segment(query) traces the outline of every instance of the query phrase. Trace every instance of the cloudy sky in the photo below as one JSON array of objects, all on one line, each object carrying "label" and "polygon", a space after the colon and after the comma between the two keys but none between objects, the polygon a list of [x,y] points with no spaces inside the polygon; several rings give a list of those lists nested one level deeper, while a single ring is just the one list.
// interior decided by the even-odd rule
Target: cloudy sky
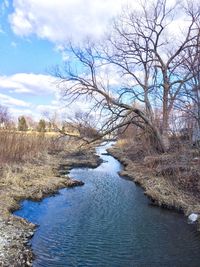
[{"label": "cloudy sky", "polygon": [[[88,37],[99,39],[103,34],[114,16],[120,13],[121,7],[128,4],[136,8],[139,1],[135,0],[0,0],[0,104],[7,106],[16,117],[23,114],[35,116],[38,119],[44,111],[60,111],[64,104],[60,102],[59,91],[55,84],[55,79],[51,74],[50,70],[57,65],[62,65],[68,57],[63,48],[69,39],[79,42]],[[169,31],[175,33],[181,24],[184,28],[184,21],[179,15]],[[71,113],[75,107],[65,108],[66,112]],[[172,4],[176,0],[167,0],[167,3]]]},{"label": "cloudy sky", "polygon": [[57,110],[60,105],[58,90],[55,85],[54,80],[49,71],[54,65],[61,65],[67,56],[63,51],[63,46],[69,38],[80,41],[89,36],[95,38],[99,38],[105,30],[106,26],[114,15],[118,13],[124,0],[26,0],[0,0],[0,100],[0,104],[9,107],[10,111],[16,115],[27,114],[33,115],[38,118],[43,111]]}]

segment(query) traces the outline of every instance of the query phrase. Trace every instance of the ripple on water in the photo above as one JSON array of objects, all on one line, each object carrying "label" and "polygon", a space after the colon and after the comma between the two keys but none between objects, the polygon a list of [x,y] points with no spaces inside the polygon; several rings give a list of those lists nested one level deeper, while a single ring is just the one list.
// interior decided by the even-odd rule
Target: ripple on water
[{"label": "ripple on water", "polygon": [[[111,156],[101,155],[105,162],[95,169],[82,168],[72,170],[71,175],[86,182],[84,186],[71,189],[66,189],[60,190],[60,194],[53,197],[46,198],[41,203],[36,203],[29,201],[25,201],[21,210],[17,211],[16,214],[26,218],[40,225],[31,242],[33,250],[36,256],[33,266],[56,267],[113,267],[148,266],[152,267],[163,266],[191,267],[200,266],[200,236],[195,230],[194,226],[188,225],[185,218],[181,215],[171,211],[164,210],[148,205],[148,200],[143,194],[142,190],[133,183],[118,176],[117,172],[119,171],[121,167],[118,161]],[[105,148],[100,148],[98,153],[105,152]]]}]

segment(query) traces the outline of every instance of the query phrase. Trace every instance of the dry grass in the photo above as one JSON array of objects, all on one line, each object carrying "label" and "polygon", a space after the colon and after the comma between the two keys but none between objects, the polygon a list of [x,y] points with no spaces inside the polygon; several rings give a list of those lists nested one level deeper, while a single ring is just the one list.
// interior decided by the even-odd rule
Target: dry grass
[{"label": "dry grass", "polygon": [[116,146],[123,152],[126,157],[127,158],[132,161],[136,162],[140,161],[139,162],[143,161],[144,158],[147,153],[147,151],[144,147],[141,142],[136,141],[132,141],[128,139],[121,139],[123,140],[118,140]]},{"label": "dry grass", "polygon": [[56,151],[61,149],[62,142],[55,136],[35,133],[29,134],[25,132],[9,131],[4,131],[0,130],[0,167],[4,164],[27,162],[35,159],[40,157],[49,152]]},{"label": "dry grass", "polygon": [[57,187],[63,186],[67,179],[63,179],[62,177],[55,177],[56,175],[54,169],[59,163],[59,159],[50,155],[46,155],[46,156],[34,163],[24,163],[18,164],[16,163],[11,165],[7,164],[1,169],[0,190],[1,191],[0,198],[0,204],[1,208],[0,212],[9,213],[9,211],[18,208],[18,200],[25,198],[40,199],[44,194],[49,192]]},{"label": "dry grass", "polygon": [[[49,151],[54,145],[54,139],[44,136],[46,135],[30,134],[13,131],[2,131],[1,129],[0,134],[0,199],[0,203],[1,211],[7,211],[13,208],[16,204],[17,198],[22,199],[25,195],[25,188],[29,188],[30,193],[26,191],[26,196],[30,197],[33,185],[40,187],[40,183],[46,183],[46,179],[53,177],[52,169],[52,165],[49,164],[50,158]],[[40,189],[34,188],[35,193]]]},{"label": "dry grass", "polygon": [[196,196],[200,198],[200,151],[195,149],[181,147],[175,151],[161,155],[148,156],[144,158],[144,162],[145,166],[155,173],[156,176],[163,176],[167,180],[171,181],[174,185],[180,189],[191,193]]},{"label": "dry grass", "polygon": [[62,187],[67,183],[67,179],[62,177],[56,177],[55,169],[58,168],[60,158],[59,154],[66,149],[68,143],[64,140],[54,135],[50,135],[34,133],[29,134],[15,131],[0,131],[0,206],[0,213],[9,213],[9,211],[16,208],[19,199],[28,198],[34,198],[38,199],[46,193],[56,189]]},{"label": "dry grass", "polygon": [[193,148],[186,143],[182,143],[181,145],[175,146],[168,153],[162,154],[153,153],[151,154],[150,150],[146,149],[145,148],[144,142],[132,142],[128,143],[124,140],[117,143],[118,149],[119,147],[127,159],[135,163],[139,163],[143,165],[151,173],[156,176],[162,176],[171,183],[181,190],[191,193],[200,198],[200,150]]},{"label": "dry grass", "polygon": [[128,139],[120,139],[117,141],[117,145],[119,148],[123,148],[127,145],[130,145],[130,143]]},{"label": "dry grass", "polygon": [[[91,166],[97,164],[97,158],[93,155],[94,151],[89,148],[85,151],[80,151],[80,142],[71,140],[66,138],[60,138],[59,136],[34,133],[30,134],[18,132],[0,131],[0,214],[2,215],[9,216],[11,211],[18,208],[19,200],[28,198],[38,200],[45,196],[55,192],[60,188],[72,186],[74,182],[64,175],[73,165],[84,165],[91,164]],[[63,168],[63,173],[61,172],[60,168]]]},{"label": "dry grass", "polygon": [[191,212],[195,212],[200,213],[200,150],[191,148],[186,145],[179,146],[168,153],[159,155],[154,152],[154,154],[150,155],[149,150],[145,150],[142,143],[127,143],[125,140],[118,142],[116,147],[112,148],[111,153],[119,159],[125,165],[125,170],[122,171],[122,175],[128,176],[141,185],[145,190],[145,192],[157,205],[184,211],[187,214]]},{"label": "dry grass", "polygon": [[66,138],[61,138],[57,135],[46,134],[28,133],[0,131],[0,140],[1,144],[0,149],[0,223],[0,266],[5,266],[25,266],[24,261],[31,262],[33,254],[26,245],[29,239],[33,234],[34,226],[23,219],[11,215],[11,212],[19,208],[20,201],[24,199],[30,199],[38,201],[44,197],[55,193],[62,188],[83,185],[82,181],[71,179],[66,175],[71,167],[81,165],[95,167],[98,165],[98,158],[94,154],[94,147],[90,147],[83,151],[80,150],[80,142]]}]

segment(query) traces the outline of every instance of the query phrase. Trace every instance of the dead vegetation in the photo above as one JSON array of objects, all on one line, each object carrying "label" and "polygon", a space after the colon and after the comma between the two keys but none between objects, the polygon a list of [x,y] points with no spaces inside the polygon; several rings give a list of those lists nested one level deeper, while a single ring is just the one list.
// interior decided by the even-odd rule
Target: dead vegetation
[{"label": "dead vegetation", "polygon": [[80,149],[80,142],[56,135],[31,133],[25,133],[13,131],[0,130],[0,140],[1,144],[0,151],[0,266],[32,266],[33,255],[31,250],[27,245],[28,241],[34,233],[34,225],[21,218],[12,216],[11,212],[19,208],[20,201],[24,199],[29,199],[39,201],[44,197],[56,193],[60,188],[82,185],[85,183],[70,178],[66,175],[73,166],[89,166],[94,167],[99,164],[99,157],[95,155],[94,147],[89,147],[85,150]]},{"label": "dead vegetation", "polygon": [[121,173],[121,174],[132,178],[135,182],[140,184],[145,190],[145,194],[149,196],[153,203],[164,207],[176,209],[183,212],[188,215],[189,213],[194,212],[200,213],[200,149],[189,147],[187,144],[180,146],[176,149],[173,148],[166,153],[162,154],[152,153],[152,151],[148,150],[147,142],[131,141],[128,139],[118,141],[117,145],[109,151],[124,164],[125,168]]},{"label": "dead vegetation", "polygon": [[19,206],[19,201],[23,199],[31,199],[38,200],[45,196],[55,192],[60,188],[75,185],[79,185],[78,181],[75,182],[67,177],[66,174],[72,166],[87,165],[96,166],[98,163],[98,158],[94,156],[94,151],[91,147],[85,151],[80,150],[80,142],[53,135],[40,134],[34,133],[30,134],[13,131],[2,131],[0,133],[0,140],[1,144],[0,151],[0,215],[10,216],[10,211],[17,209]]},{"label": "dead vegetation", "polygon": [[39,158],[48,153],[55,151],[57,152],[62,149],[63,144],[62,140],[55,136],[50,136],[43,133],[34,133],[29,134],[25,132],[21,132],[8,130],[0,130],[0,144],[1,142],[0,151],[0,167],[4,164],[20,163],[25,162],[32,161],[36,158]]},{"label": "dead vegetation", "polygon": [[184,191],[189,192],[196,196],[200,198],[200,152],[198,149],[194,149],[184,146],[176,151],[170,152],[160,155],[148,156],[144,158],[144,162],[145,166],[152,170],[156,176],[162,176],[172,182],[175,186]]},{"label": "dead vegetation", "polygon": [[[52,190],[57,186],[58,187],[64,186],[67,182],[60,179],[55,180],[54,166],[59,163],[59,158],[52,155],[52,151],[56,148],[57,150],[61,149],[62,141],[55,140],[55,137],[51,137],[39,134],[28,134],[15,131],[1,130],[0,133],[0,175],[0,214],[3,215],[9,216],[11,211],[17,208],[19,200],[26,198],[31,198],[36,199],[42,197],[43,194]],[[56,141],[57,146],[55,144]]]}]

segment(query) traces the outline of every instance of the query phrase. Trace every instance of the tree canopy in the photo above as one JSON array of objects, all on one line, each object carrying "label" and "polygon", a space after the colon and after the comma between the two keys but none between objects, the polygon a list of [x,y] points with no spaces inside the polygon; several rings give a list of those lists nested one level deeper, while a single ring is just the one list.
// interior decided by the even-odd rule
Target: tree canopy
[{"label": "tree canopy", "polygon": [[[63,92],[63,98],[70,103],[85,97],[91,104],[91,112],[96,112],[101,120],[101,125],[99,129],[101,136],[114,132],[119,128],[134,124],[148,134],[157,150],[162,152],[166,151],[169,147],[170,116],[177,108],[179,103],[184,103],[186,92],[193,92],[199,89],[199,53],[200,19],[200,4],[189,3],[184,7],[181,2],[171,6],[165,0],[158,0],[154,2],[143,2],[138,11],[126,9],[115,20],[110,31],[106,36],[103,42],[96,44],[90,41],[80,46],[70,43],[67,47],[77,64],[68,61],[63,69],[57,69],[56,74],[60,79]],[[187,22],[184,28],[173,34],[173,28],[177,23],[176,19],[177,12],[182,14]],[[190,96],[197,99],[197,95],[191,93]],[[157,119],[159,110],[159,125]],[[117,77],[118,82],[113,81]],[[197,84],[194,88],[194,80]]]}]

